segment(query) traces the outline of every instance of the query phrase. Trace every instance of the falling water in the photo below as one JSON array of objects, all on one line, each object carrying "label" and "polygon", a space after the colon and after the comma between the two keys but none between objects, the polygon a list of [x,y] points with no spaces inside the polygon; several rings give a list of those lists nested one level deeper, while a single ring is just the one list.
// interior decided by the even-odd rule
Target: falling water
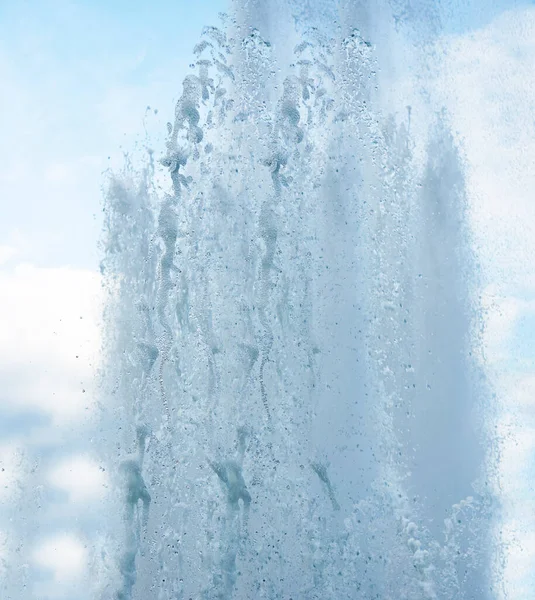
[{"label": "falling water", "polygon": [[[477,363],[477,291],[464,186],[463,163],[444,112],[428,109],[429,131],[414,133],[415,110],[391,115],[382,96],[381,74],[387,70],[388,28],[402,13],[382,5],[274,2],[239,2],[220,27],[206,27],[193,51],[192,73],[185,78],[163,152],[152,151],[141,174],[129,169],[111,178],[106,200],[105,254],[102,265],[108,297],[101,447],[116,483],[108,514],[108,536],[95,563],[102,599],[181,599],[481,599],[493,597],[489,490],[486,481],[484,391]],[[167,169],[168,191],[157,184],[160,165]]]}]

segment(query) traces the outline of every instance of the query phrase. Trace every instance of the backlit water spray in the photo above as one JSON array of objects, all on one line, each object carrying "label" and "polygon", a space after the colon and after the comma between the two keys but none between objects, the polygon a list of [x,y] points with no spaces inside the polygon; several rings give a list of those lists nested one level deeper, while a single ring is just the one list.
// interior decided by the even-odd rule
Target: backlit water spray
[{"label": "backlit water spray", "polygon": [[[112,176],[106,198],[103,273],[108,293],[101,443],[115,486],[101,551],[95,559],[99,597],[117,599],[284,599],[359,600],[482,599],[495,597],[485,412],[485,392],[478,366],[477,293],[461,155],[449,128],[447,114],[423,100],[420,109],[389,110],[383,85],[393,63],[395,25],[406,19],[405,38],[425,40],[434,24],[431,8],[424,26],[396,4],[241,2],[218,28],[207,26],[192,53],[192,71],[185,79],[163,150],[151,150],[144,169]],[[161,166],[167,170],[165,186],[159,185]],[[413,51],[425,53],[424,41]]]}]

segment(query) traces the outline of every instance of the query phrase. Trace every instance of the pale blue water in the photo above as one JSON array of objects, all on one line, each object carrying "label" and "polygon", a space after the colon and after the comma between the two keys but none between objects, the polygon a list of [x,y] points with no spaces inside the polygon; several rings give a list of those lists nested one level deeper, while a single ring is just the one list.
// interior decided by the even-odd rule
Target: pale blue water
[{"label": "pale blue water", "polygon": [[[112,176],[107,195],[103,271],[109,293],[100,439],[109,470],[115,474],[116,501],[109,506],[108,534],[100,558],[101,598],[124,599],[442,599],[494,598],[492,516],[485,433],[488,392],[477,364],[478,288],[467,213],[464,166],[442,107],[432,105],[422,82],[420,109],[389,112],[384,86],[393,64],[395,28],[404,27],[407,41],[423,30],[416,56],[426,65],[425,36],[441,27],[432,3],[423,2],[425,27],[383,4],[238,2],[224,24],[206,28],[192,54],[192,67],[169,123],[167,147],[151,151],[145,170]],[[157,164],[167,167],[166,184],[160,185]]]}]

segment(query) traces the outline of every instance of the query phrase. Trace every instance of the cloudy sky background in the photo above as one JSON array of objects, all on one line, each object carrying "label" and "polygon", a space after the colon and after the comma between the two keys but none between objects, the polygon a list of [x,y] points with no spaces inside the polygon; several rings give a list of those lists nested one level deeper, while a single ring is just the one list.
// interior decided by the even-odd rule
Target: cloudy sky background
[{"label": "cloudy sky background", "polygon": [[[98,271],[103,171],[121,166],[124,152],[143,147],[147,131],[154,146],[163,148],[164,123],[171,114],[202,25],[217,23],[217,12],[226,8],[223,0],[205,0],[194,7],[187,1],[4,0],[0,8],[0,253],[0,507],[0,560],[14,550],[8,519],[20,519],[20,510],[36,501],[23,495],[30,488],[42,511],[28,519],[18,541],[31,540],[31,552],[20,559],[20,582],[29,567],[41,577],[33,593],[53,599],[82,598],[90,552],[84,545],[84,524],[99,507],[106,490],[106,475],[89,457],[91,444],[80,433],[95,407],[94,374],[97,365],[102,296]],[[483,303],[487,314],[486,354],[489,373],[504,407],[500,422],[503,450],[502,484],[504,529],[508,543],[506,581],[511,599],[532,599],[535,587],[535,501],[533,481],[535,450],[535,201],[535,7],[501,0],[497,2],[472,2],[472,10],[450,10],[444,34],[436,41],[441,71],[433,85],[436,98],[447,106],[468,160],[467,174],[476,238],[484,273]],[[13,600],[29,598],[27,590]]]}]

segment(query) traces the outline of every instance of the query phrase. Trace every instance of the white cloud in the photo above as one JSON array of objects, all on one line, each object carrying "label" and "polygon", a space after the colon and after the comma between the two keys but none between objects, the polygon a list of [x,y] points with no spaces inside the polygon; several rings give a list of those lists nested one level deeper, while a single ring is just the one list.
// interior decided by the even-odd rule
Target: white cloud
[{"label": "white cloud", "polygon": [[532,531],[526,531],[525,524],[517,520],[513,520],[504,524],[502,532],[502,538],[507,547],[507,551],[504,568],[504,583],[508,594],[507,598],[522,599],[527,599],[532,597],[534,580],[533,575],[533,567],[535,552],[535,533]]},{"label": "white cloud", "polygon": [[[514,379],[510,387],[515,391],[512,403],[520,410],[530,410],[531,413],[535,407],[535,373],[533,372],[526,374],[521,374],[523,375]],[[535,414],[532,414],[532,418],[535,420]]]},{"label": "white cloud", "polygon": [[8,245],[0,245],[0,266],[10,261],[17,254],[17,250],[15,247]]},{"label": "white cloud", "polygon": [[62,586],[71,584],[82,577],[85,573],[87,568],[88,556],[87,549],[81,541],[71,534],[64,533],[43,542],[35,549],[33,557],[35,563],[40,566],[53,572],[54,583]]},{"label": "white cloud", "polygon": [[66,164],[62,163],[56,163],[47,166],[44,171],[44,178],[46,182],[53,183],[62,183],[71,180],[72,182],[72,172]]},{"label": "white cloud", "polygon": [[68,492],[70,501],[77,503],[96,501],[105,495],[108,481],[107,473],[95,462],[86,456],[72,456],[55,467],[49,475],[49,481],[55,486]]},{"label": "white cloud", "polygon": [[485,346],[485,357],[491,366],[499,368],[507,363],[510,367],[512,362],[511,345],[515,327],[521,318],[530,315],[535,315],[535,300],[516,295],[503,296],[494,292],[497,286],[491,285],[484,290],[481,296],[481,305],[485,320],[484,342]]},{"label": "white cloud", "polygon": [[[30,497],[29,485],[42,489],[55,487],[68,492],[68,503],[63,513],[71,521],[85,515],[85,504],[99,499],[105,484],[104,474],[86,456],[74,456],[59,464],[51,465],[48,474],[35,471],[34,451],[29,446],[61,447],[63,437],[76,426],[81,426],[94,405],[93,378],[99,360],[101,299],[100,277],[96,272],[69,268],[40,268],[27,264],[19,264],[12,268],[0,268],[0,313],[3,317],[0,332],[0,411],[5,415],[22,415],[6,423],[16,423],[16,431],[3,425],[3,430],[9,437],[0,447],[0,499],[9,508]],[[53,579],[38,584],[40,597],[58,598],[83,597],[78,591],[87,560],[86,551],[78,540],[66,534],[42,542],[33,555],[33,564],[53,571]],[[13,566],[30,563],[26,553],[31,552],[31,542],[24,550],[24,557],[16,552],[19,527],[25,528],[19,521],[28,509],[26,505],[18,511],[6,511],[1,515],[8,541],[4,558]],[[43,506],[49,525],[57,520],[59,508]],[[35,415],[44,415],[46,419],[34,420]],[[46,453],[39,462],[46,464]]]},{"label": "white cloud", "polygon": [[0,379],[3,390],[1,404],[12,410],[32,409],[43,411],[51,417],[56,424],[83,417],[85,411],[90,409],[94,401],[92,395],[93,377],[98,360],[101,295],[99,275],[93,272],[68,268],[45,269],[27,265],[18,265],[15,269],[0,271],[0,312],[4,323],[0,331]]},{"label": "white cloud", "polygon": [[535,8],[524,8],[504,13],[487,27],[470,35],[445,38],[440,45],[440,77],[437,81],[436,91],[438,99],[442,99],[454,117],[454,128],[458,131],[468,158],[468,185],[474,209],[473,215],[476,233],[489,278],[504,291],[532,286],[535,279],[532,258],[535,252],[535,205],[532,200],[535,183],[535,81],[532,74],[535,61]]},{"label": "white cloud", "polygon": [[535,8],[526,7],[504,13],[487,27],[468,35],[444,37],[438,45],[435,99],[447,106],[467,159],[467,185],[472,207],[471,217],[479,257],[487,284],[482,297],[486,326],[484,337],[486,366],[502,411],[494,423],[500,449],[501,524],[495,525],[504,544],[502,549],[505,566],[501,575],[509,598],[532,597],[532,567],[535,562],[535,537],[530,533],[535,529],[532,464],[535,453],[535,420],[531,414],[535,400],[535,376],[532,366],[522,359],[516,347],[520,342],[518,326],[521,319],[535,312],[535,269],[532,262],[535,251],[535,205],[532,198],[535,185],[535,80],[532,75],[535,62]]}]

